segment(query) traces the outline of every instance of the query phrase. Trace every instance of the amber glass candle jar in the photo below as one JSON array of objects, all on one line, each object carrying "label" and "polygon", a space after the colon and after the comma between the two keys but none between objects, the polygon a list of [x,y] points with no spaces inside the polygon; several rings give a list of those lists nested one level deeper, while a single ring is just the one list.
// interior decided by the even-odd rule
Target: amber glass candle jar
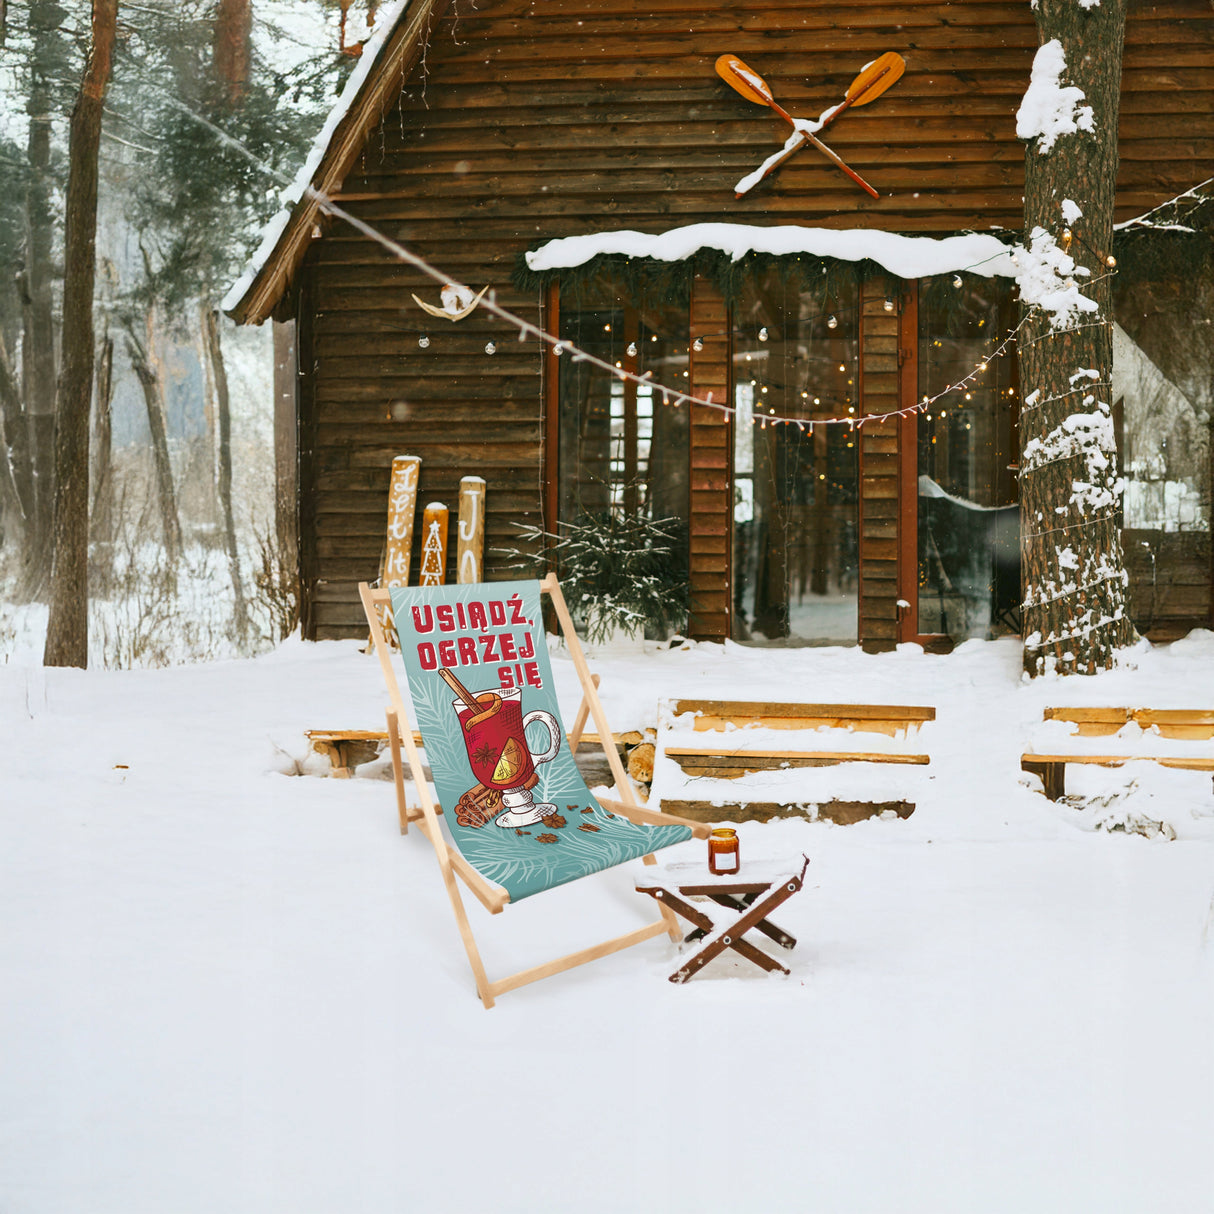
[{"label": "amber glass candle jar", "polygon": [[709,855],[709,871],[715,875],[729,875],[738,873],[740,865],[740,844],[735,830],[728,828],[717,828],[712,830],[708,841]]}]

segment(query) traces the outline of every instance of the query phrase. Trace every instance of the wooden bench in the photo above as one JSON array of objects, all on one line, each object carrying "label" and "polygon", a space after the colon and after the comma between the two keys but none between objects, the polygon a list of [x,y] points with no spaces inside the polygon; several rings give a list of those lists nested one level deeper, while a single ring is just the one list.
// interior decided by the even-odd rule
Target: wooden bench
[{"label": "wooden bench", "polygon": [[[1110,707],[1047,707],[1043,713],[1043,720],[1057,720],[1073,724],[1075,736],[1098,737],[1114,735],[1128,724],[1134,723],[1144,730],[1155,729],[1161,737],[1183,740],[1208,740],[1214,737],[1214,709],[1157,709]],[[1041,777],[1045,796],[1056,802],[1065,792],[1065,768],[1068,763],[1116,767],[1135,761],[1148,761],[1174,769],[1214,772],[1214,753],[1209,757],[1190,757],[1143,754],[1039,753],[1029,752],[1021,755],[1021,770]]]},{"label": "wooden bench", "polygon": [[[305,734],[313,751],[323,755],[331,761],[330,776],[337,778],[350,778],[355,767],[376,758],[388,740],[388,733],[384,730],[306,730]],[[415,744],[421,745],[421,735],[415,731],[413,737]]]},{"label": "wooden bench", "polygon": [[[821,767],[860,762],[922,766],[930,763],[927,753],[864,750],[748,749],[744,747],[747,726],[779,730],[847,729],[857,732],[909,737],[937,715],[931,706],[781,703],[736,701],[668,700],[664,709],[674,716],[695,713],[694,732],[723,732],[731,727],[726,744],[705,748],[666,743],[661,750],[687,775],[734,780],[754,772]],[[787,814],[789,806],[758,801],[721,805],[710,801],[663,800],[663,807],[672,813],[702,820],[765,820]],[[818,816],[840,823],[854,822],[890,810],[905,819],[915,809],[912,802],[855,802],[834,800],[818,805]]]}]

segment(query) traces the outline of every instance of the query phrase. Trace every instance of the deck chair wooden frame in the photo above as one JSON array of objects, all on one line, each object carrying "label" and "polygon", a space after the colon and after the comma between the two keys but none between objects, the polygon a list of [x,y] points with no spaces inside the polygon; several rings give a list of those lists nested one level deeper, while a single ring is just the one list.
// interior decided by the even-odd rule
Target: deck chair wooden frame
[{"label": "deck chair wooden frame", "polygon": [[[495,981],[488,978],[461,898],[457,877],[491,914],[499,914],[510,901],[508,892],[485,879],[458,851],[449,846],[439,826],[438,815],[443,812],[431,794],[406,710],[379,610],[391,614],[390,591],[360,583],[359,592],[388,692],[387,727],[401,833],[407,834],[410,823],[415,823],[433,846],[465,950],[474,975],[477,992],[486,1008],[492,1008],[499,995],[646,941],[665,932],[676,943],[683,938],[677,917],[664,906],[659,919],[633,931]],[[540,582],[540,591],[550,597],[583,691],[582,701],[567,740],[575,752],[589,717],[594,722],[622,801],[595,798],[604,809],[636,823],[651,825],[677,825],[689,827],[694,837],[707,838],[708,826],[643,807],[638,802],[612,739],[612,734],[597,693],[597,678],[590,672],[556,576],[550,574]],[[421,805],[408,806],[403,774],[407,762]],[[645,864],[654,864],[653,854],[642,857]]]}]

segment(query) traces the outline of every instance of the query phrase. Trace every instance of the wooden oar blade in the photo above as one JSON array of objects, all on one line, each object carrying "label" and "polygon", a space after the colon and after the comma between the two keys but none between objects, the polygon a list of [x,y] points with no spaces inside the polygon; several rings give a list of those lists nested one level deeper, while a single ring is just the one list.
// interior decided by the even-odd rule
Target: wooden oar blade
[{"label": "wooden oar blade", "polygon": [[851,107],[865,105],[876,99],[894,84],[905,72],[905,60],[895,52],[887,52],[866,66],[855,78],[847,90],[846,97]]},{"label": "wooden oar blade", "polygon": [[718,75],[741,95],[752,102],[768,106],[772,105],[773,95],[762,77],[736,56],[731,54],[723,54],[716,60],[715,69]]}]

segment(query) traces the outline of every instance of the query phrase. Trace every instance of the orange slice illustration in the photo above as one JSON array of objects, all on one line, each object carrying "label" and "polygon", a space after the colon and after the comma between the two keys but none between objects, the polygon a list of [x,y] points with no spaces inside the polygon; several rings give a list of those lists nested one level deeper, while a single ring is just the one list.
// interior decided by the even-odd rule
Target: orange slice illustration
[{"label": "orange slice illustration", "polygon": [[515,739],[511,738],[507,740],[492,776],[492,782],[496,784],[505,784],[515,778],[521,770],[524,760],[523,752]]}]

